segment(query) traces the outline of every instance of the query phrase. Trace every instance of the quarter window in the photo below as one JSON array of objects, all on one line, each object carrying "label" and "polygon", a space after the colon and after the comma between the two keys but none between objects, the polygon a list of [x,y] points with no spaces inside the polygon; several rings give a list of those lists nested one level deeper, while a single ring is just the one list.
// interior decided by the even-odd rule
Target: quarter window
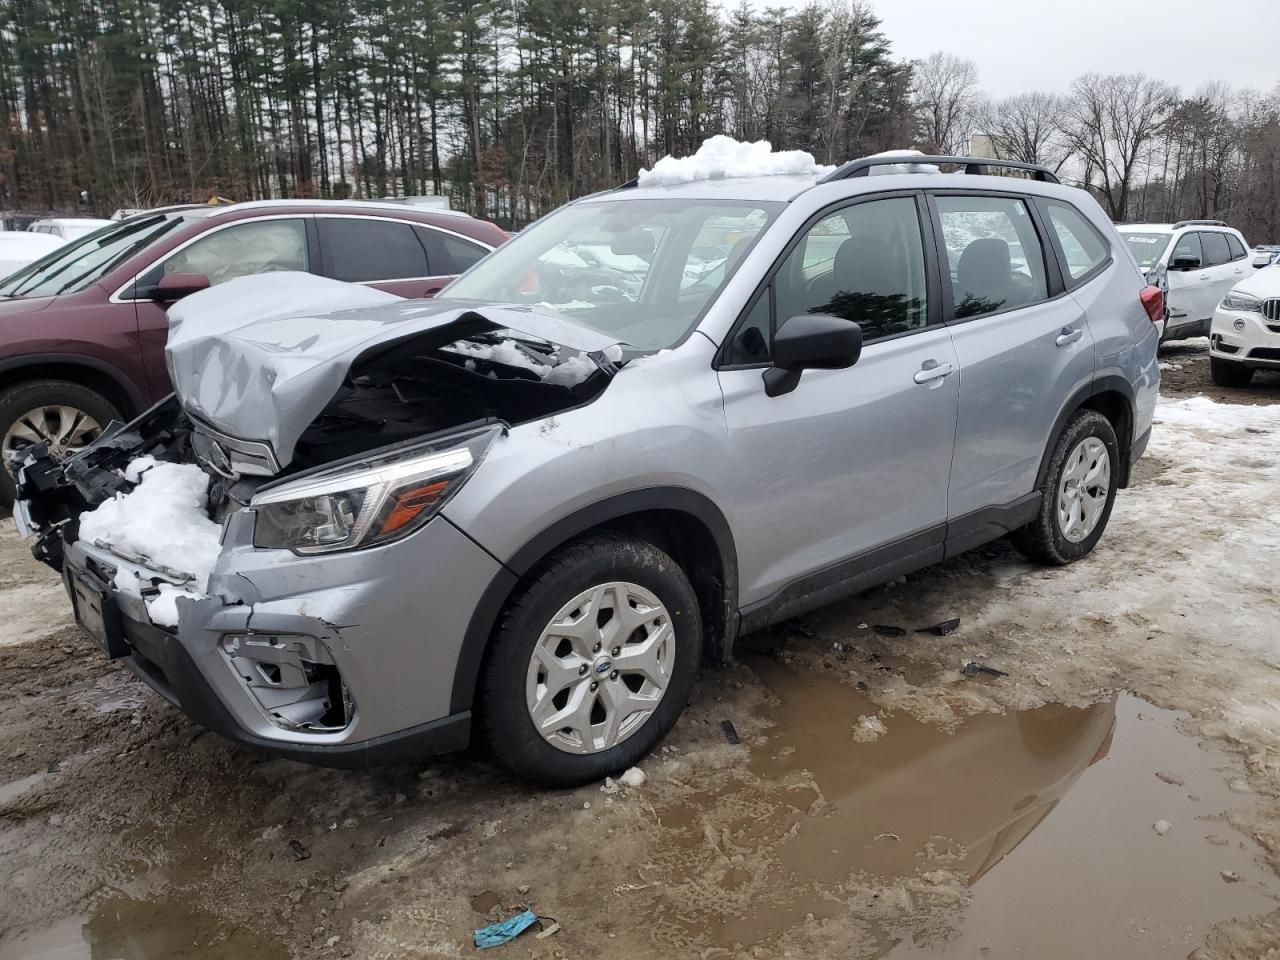
[{"label": "quarter window", "polygon": [[162,269],[163,274],[188,273],[205,274],[214,286],[238,277],[278,271],[308,271],[308,263],[305,224],[300,218],[255,221],[238,224],[214,231],[201,237],[166,260]]},{"label": "quarter window", "polygon": [[1067,271],[1072,280],[1078,280],[1087,275],[1110,256],[1108,246],[1098,230],[1074,207],[1066,203],[1047,201],[1045,208],[1064,255]]},{"label": "quarter window", "polygon": [[409,223],[369,219],[322,217],[317,220],[329,268],[329,275],[336,279],[349,282],[387,281],[431,276],[426,252]]},{"label": "quarter window", "polygon": [[1027,206],[1022,200],[1002,197],[962,196],[936,196],[935,200],[941,223],[953,292],[954,312],[957,319],[986,315],[1014,309],[1048,299],[1043,251]]},{"label": "quarter window", "polygon": [[1224,264],[1232,260],[1226,234],[1213,232],[1206,232],[1201,235],[1201,241],[1203,245],[1206,260],[1205,265],[1211,266]]}]

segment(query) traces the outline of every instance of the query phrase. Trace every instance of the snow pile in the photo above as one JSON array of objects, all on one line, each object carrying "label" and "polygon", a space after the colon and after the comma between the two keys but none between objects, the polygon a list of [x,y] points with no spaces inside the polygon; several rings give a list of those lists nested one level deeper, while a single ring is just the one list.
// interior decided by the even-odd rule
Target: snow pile
[{"label": "snow pile", "polygon": [[[124,471],[125,478],[138,485],[131,491],[108,500],[80,517],[79,535],[82,540],[112,548],[124,554],[143,556],[152,564],[192,576],[192,590],[162,583],[158,596],[148,600],[148,611],[154,622],[171,626],[177,624],[176,596],[200,597],[220,553],[221,527],[207,517],[208,476],[196,465],[160,462],[151,457],[140,457],[131,462]],[[140,596],[142,585],[122,572],[116,576],[116,588]]]},{"label": "snow pile", "polygon": [[658,161],[651,170],[641,170],[637,181],[641,187],[671,185],[706,180],[765,176],[792,175],[816,177],[832,171],[834,167],[817,164],[812,154],[800,150],[774,152],[768,140],[744,143],[722,134],[707,139],[692,156],[678,158],[667,156]]},{"label": "snow pile", "polygon": [[858,742],[870,742],[875,740],[887,733],[887,727],[877,715],[861,715],[854,726],[853,731],[853,739]]},{"label": "snow pile", "polygon": [[[483,344],[465,340],[457,341],[443,348],[449,352],[467,357],[464,366],[469,370],[475,370],[474,358],[480,358],[531,371],[545,382],[570,387],[581,383],[600,368],[584,354],[575,354],[561,359],[559,353],[549,355],[524,347],[517,340],[503,338],[495,344]],[[622,353],[619,345],[613,345],[602,351],[605,358],[615,363],[621,360]]]},{"label": "snow pile", "polygon": [[[1227,434],[1250,428],[1271,433],[1276,425],[1276,405],[1250,406],[1216,402],[1208,397],[1199,396],[1172,402],[1162,400],[1156,407],[1154,419],[1157,426],[1197,428],[1219,434]],[[1166,432],[1156,429],[1152,436],[1153,442]],[[1185,443],[1188,438],[1184,437],[1178,443]]]},{"label": "snow pile", "polygon": [[[873,167],[868,171],[870,175],[888,175],[906,173],[940,173],[939,167],[933,164],[901,163]],[[913,149],[897,149],[869,155],[873,158],[886,157],[898,157],[925,156],[921,151]]]}]

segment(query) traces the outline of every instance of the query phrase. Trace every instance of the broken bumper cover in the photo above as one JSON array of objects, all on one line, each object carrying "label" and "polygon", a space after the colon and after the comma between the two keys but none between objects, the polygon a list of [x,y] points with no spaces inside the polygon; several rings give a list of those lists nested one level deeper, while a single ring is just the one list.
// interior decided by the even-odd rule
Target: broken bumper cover
[{"label": "broken bumper cover", "polygon": [[[354,768],[411,760],[466,747],[470,732],[470,712],[449,713],[453,676],[474,602],[499,569],[497,562],[439,516],[413,535],[386,547],[315,557],[252,549],[252,515],[233,515],[224,536],[224,552],[203,600],[179,600],[179,624],[175,632],[151,623],[143,598],[115,589],[112,582],[121,568],[153,580],[158,574],[95,545],[73,542],[64,545],[63,575],[83,630],[101,644],[108,656],[121,657],[141,679],[200,724],[236,742],[292,759],[326,766]],[[300,695],[327,682],[335,701],[344,701],[340,726],[298,713],[307,708]],[[318,664],[326,674],[318,678],[301,674]]]}]

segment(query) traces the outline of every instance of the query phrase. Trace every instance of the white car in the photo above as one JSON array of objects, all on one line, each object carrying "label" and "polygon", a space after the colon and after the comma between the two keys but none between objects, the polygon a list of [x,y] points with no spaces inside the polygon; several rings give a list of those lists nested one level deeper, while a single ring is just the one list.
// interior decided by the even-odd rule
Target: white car
[{"label": "white car", "polygon": [[37,221],[28,226],[28,232],[45,234],[59,238],[64,242],[80,238],[102,227],[112,225],[114,221],[103,219],[82,217],[84,218],[51,218]]},{"label": "white car", "polygon": [[1220,220],[1187,220],[1172,224],[1124,224],[1116,226],[1149,282],[1165,291],[1168,315],[1163,340],[1174,340],[1208,333],[1216,306],[1232,287],[1252,272],[1249,247],[1240,233]]},{"label": "white car", "polygon": [[1210,352],[1211,374],[1214,383],[1223,386],[1243,387],[1249,384],[1256,369],[1280,369],[1280,263],[1256,271],[1230,290],[1215,311],[1210,334]]},{"label": "white car", "polygon": [[0,278],[4,278],[62,246],[64,242],[61,238],[23,231],[0,231]]}]

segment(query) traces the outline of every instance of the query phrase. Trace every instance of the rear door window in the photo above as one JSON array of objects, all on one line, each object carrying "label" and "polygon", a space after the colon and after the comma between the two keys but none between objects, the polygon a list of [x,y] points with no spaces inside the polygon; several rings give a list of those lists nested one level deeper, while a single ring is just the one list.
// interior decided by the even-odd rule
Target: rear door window
[{"label": "rear door window", "polygon": [[328,275],[336,279],[349,282],[369,282],[429,277],[433,275],[428,265],[427,255],[412,226],[405,222],[345,217],[320,217],[317,221]]},{"label": "rear door window", "polygon": [[1213,232],[1206,232],[1201,234],[1201,240],[1205,256],[1204,265],[1211,266],[1221,265],[1232,260],[1226,234]]},{"label": "rear door window", "polygon": [[1228,234],[1227,239],[1231,255],[1233,261],[1247,257],[1247,250],[1238,238],[1234,235]]},{"label": "rear door window", "polygon": [[957,319],[976,317],[1015,309],[1048,299],[1043,250],[1030,213],[1024,200],[1007,197],[936,195],[934,199],[940,220],[953,294],[954,314]]},{"label": "rear door window", "polygon": [[1072,280],[1079,280],[1088,274],[1109,257],[1109,247],[1099,231],[1074,207],[1066,203],[1055,201],[1046,201],[1044,207],[1064,255],[1066,271]]}]

